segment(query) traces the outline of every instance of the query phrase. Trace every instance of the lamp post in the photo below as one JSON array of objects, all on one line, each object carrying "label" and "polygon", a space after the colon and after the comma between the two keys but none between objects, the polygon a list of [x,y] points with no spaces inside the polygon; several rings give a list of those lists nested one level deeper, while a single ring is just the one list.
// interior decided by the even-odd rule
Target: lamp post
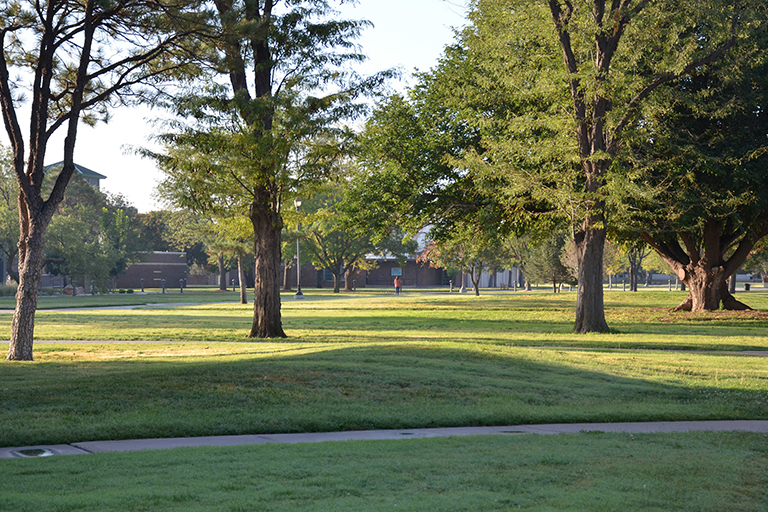
[{"label": "lamp post", "polygon": [[[301,272],[300,251],[300,239],[298,236],[300,229],[300,222],[297,221],[297,292],[294,297],[297,300],[303,299],[304,296],[301,290],[300,277]],[[301,198],[295,198],[294,201],[295,209],[298,214],[302,202]]]}]

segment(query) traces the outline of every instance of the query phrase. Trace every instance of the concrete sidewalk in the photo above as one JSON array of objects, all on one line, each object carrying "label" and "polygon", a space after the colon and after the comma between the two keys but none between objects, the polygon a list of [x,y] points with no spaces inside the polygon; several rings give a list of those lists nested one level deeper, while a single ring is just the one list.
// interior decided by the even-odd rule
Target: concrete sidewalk
[{"label": "concrete sidewalk", "polygon": [[768,421],[754,420],[727,420],[721,421],[640,422],[622,423],[591,423],[530,425],[483,427],[466,427],[357,431],[318,433],[272,434],[125,440],[81,442],[63,445],[32,446],[11,448],[0,448],[0,458],[33,458],[57,455],[69,455],[108,452],[121,452],[189,447],[215,446],[239,446],[271,443],[290,444],[336,441],[385,440],[482,435],[561,434],[570,434],[583,432],[628,433],[636,434],[711,431],[738,431],[768,433]]}]

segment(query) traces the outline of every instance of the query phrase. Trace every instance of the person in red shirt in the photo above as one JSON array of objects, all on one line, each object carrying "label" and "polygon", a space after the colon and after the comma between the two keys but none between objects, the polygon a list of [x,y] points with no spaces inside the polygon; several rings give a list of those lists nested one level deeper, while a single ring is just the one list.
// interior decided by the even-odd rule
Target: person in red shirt
[{"label": "person in red shirt", "polygon": [[394,280],[394,283],[396,295],[399,295],[401,290],[402,284],[402,282],[400,276],[396,276]]}]

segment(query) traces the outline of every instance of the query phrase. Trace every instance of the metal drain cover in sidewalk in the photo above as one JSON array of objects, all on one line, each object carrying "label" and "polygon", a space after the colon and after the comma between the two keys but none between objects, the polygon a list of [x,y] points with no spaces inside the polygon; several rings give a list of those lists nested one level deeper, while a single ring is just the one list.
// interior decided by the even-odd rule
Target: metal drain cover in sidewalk
[{"label": "metal drain cover in sidewalk", "polygon": [[33,458],[46,457],[55,455],[55,453],[50,450],[46,449],[24,449],[12,451],[12,454],[18,457],[25,458]]}]

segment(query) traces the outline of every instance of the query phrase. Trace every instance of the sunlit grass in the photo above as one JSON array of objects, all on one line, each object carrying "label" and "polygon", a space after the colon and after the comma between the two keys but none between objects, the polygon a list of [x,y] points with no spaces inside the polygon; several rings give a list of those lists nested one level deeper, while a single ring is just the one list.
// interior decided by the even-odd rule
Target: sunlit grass
[{"label": "sunlit grass", "polygon": [[[731,353],[737,350],[765,350],[768,346],[765,313],[671,314],[668,307],[679,301],[680,293],[656,291],[636,294],[608,293],[607,315],[619,333],[583,336],[571,333],[574,294],[500,293],[480,296],[438,294],[309,296],[305,301],[284,300],[283,317],[289,339],[264,341],[245,339],[251,320],[251,308],[237,303],[150,307],[131,310],[38,311],[34,363],[0,363],[0,386],[4,406],[0,410],[0,446],[106,439],[275,432],[559,422],[709,419],[768,419],[768,368],[763,357]],[[752,305],[766,304],[763,294],[752,294]],[[91,340],[90,343],[48,342],[44,340]]]},{"label": "sunlit grass", "polygon": [[[128,310],[38,311],[34,363],[0,362],[0,446],[17,446],[111,439],[448,426],[583,422],[727,419],[768,419],[768,368],[766,358],[734,351],[768,349],[766,312],[683,314],[669,312],[685,294],[659,290],[641,293],[606,292],[606,313],[614,334],[573,335],[575,294],[497,293],[476,297],[456,294],[310,293],[303,302],[284,295],[283,314],[287,340],[250,340],[251,305],[211,302],[190,306],[159,305]],[[636,436],[596,434],[481,438],[185,450],[0,461],[0,510],[442,510],[629,510],[752,511],[764,506],[768,472],[766,435],[704,433]],[[768,310],[768,294],[750,293],[744,300],[757,309]],[[0,316],[7,337],[10,314]]]},{"label": "sunlit grass", "polygon": [[[616,292],[606,293],[606,311],[609,324],[616,332],[598,335],[576,335],[572,331],[576,294],[516,293],[485,294],[479,297],[454,294],[407,294],[402,297],[381,294],[332,295],[327,293],[296,302],[286,295],[283,305],[283,322],[290,341],[313,343],[339,342],[362,343],[447,341],[524,346],[554,346],[612,348],[649,348],[691,350],[768,350],[768,312],[720,312],[699,314],[671,313],[670,309],[684,298],[683,293],[656,291],[636,294]],[[154,341],[245,341],[252,321],[252,305],[214,303],[194,306],[149,306],[131,310],[39,311],[36,318],[36,340]],[[755,308],[768,309],[768,294],[751,293],[747,301]],[[10,336],[10,323],[7,319],[0,327],[0,337]]]}]

